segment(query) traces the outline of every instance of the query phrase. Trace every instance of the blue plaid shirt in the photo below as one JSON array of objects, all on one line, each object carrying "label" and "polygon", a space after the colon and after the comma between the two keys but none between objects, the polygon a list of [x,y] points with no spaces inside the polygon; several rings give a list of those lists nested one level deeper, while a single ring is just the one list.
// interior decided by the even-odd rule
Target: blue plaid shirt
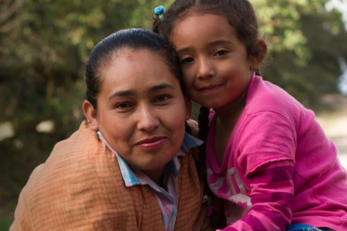
[{"label": "blue plaid shirt", "polygon": [[182,146],[176,155],[167,165],[164,172],[164,181],[166,184],[167,191],[161,187],[155,182],[149,178],[146,174],[140,171],[132,170],[129,166],[117,153],[107,142],[102,136],[100,130],[97,133],[99,137],[114,154],[117,159],[121,172],[126,187],[130,187],[138,185],[148,185],[152,190],[157,200],[159,206],[161,210],[164,226],[167,231],[173,231],[177,215],[177,182],[178,174],[180,167],[180,163],[177,157],[180,156],[184,156],[191,148],[196,147],[202,144],[202,141],[186,133],[185,134]]}]

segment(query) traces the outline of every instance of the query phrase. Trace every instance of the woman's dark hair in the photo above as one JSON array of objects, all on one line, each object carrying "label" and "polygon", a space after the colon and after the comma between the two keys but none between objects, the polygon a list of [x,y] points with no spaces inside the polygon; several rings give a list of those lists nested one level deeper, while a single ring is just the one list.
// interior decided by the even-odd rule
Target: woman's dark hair
[{"label": "woman's dark hair", "polygon": [[[254,50],[253,47],[254,43],[258,40],[258,24],[255,12],[249,1],[245,0],[176,0],[163,15],[161,20],[158,15],[154,19],[152,30],[160,35],[167,40],[170,40],[174,28],[177,21],[193,14],[213,14],[225,17],[233,28],[240,42],[246,46],[247,57],[255,57],[259,55],[259,52]],[[209,124],[209,109],[201,106],[198,120],[199,124],[199,138],[204,141],[204,144],[200,146],[200,152],[198,170],[201,175],[207,179],[206,168],[206,143]],[[220,227],[224,220],[217,216],[212,219],[212,226],[216,227]],[[205,190],[210,196],[211,194],[207,186]]]},{"label": "woman's dark hair", "polygon": [[168,42],[155,33],[149,30],[133,28],[135,29],[127,29],[118,31],[110,35],[98,43],[93,49],[86,64],[85,73],[86,95],[86,100],[90,102],[95,109],[97,109],[97,97],[101,89],[103,81],[101,69],[109,64],[109,62],[113,60],[118,51],[124,48],[129,48],[135,50],[145,49],[159,54],[165,61],[172,74],[179,80],[183,94],[184,92],[183,83],[181,70],[179,65],[179,61],[174,49]]}]

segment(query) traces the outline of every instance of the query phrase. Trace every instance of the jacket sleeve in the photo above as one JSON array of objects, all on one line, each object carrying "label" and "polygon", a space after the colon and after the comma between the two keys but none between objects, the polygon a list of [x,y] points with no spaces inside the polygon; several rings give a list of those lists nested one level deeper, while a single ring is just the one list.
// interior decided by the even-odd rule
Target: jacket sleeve
[{"label": "jacket sleeve", "polygon": [[292,216],[291,204],[294,196],[294,185],[293,180],[296,146],[297,140],[295,126],[291,121],[282,115],[274,112],[260,112],[249,116],[239,131],[235,143],[239,144],[236,150],[236,161],[235,165],[247,184],[247,191],[252,204],[248,212],[239,220],[230,226],[224,229],[224,231],[239,230],[285,230],[291,222]]}]

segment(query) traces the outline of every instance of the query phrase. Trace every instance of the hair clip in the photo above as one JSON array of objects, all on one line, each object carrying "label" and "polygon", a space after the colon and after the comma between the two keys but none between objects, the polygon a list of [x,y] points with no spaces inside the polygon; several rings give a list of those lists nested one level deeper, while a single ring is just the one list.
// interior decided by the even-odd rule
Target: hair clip
[{"label": "hair clip", "polygon": [[154,9],[154,14],[158,16],[161,21],[163,21],[164,17],[165,9],[163,6],[159,6]]}]

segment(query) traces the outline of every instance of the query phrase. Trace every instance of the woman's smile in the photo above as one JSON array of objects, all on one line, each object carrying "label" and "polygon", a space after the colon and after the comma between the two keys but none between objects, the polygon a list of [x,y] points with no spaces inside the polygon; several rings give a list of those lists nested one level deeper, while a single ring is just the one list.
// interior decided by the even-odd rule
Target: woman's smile
[{"label": "woman's smile", "polygon": [[165,136],[157,136],[155,137],[145,138],[141,140],[134,144],[137,146],[142,149],[149,150],[153,150],[161,148],[164,144],[167,139]]}]

